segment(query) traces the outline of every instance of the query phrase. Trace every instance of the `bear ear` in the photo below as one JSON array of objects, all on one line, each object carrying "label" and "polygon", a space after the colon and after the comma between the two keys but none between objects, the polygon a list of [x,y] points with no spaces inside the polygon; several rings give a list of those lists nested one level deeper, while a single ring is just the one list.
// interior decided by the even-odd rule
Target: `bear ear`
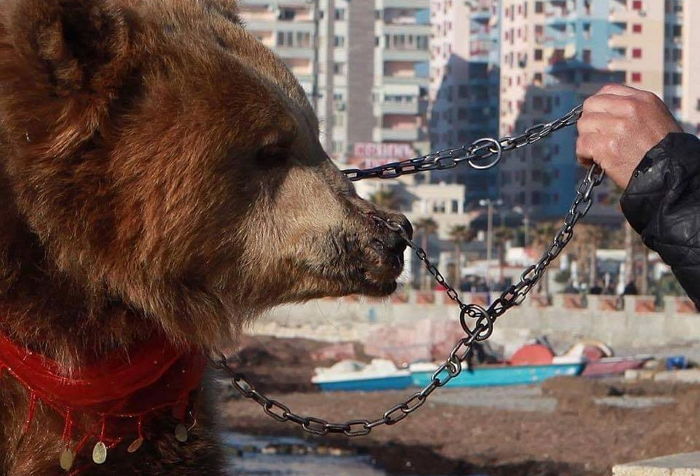
[{"label": "bear ear", "polygon": [[124,10],[110,0],[5,0],[5,26],[16,51],[30,68],[48,81],[48,86],[61,96],[77,91],[106,92],[117,85],[127,67],[130,50],[130,29]]}]

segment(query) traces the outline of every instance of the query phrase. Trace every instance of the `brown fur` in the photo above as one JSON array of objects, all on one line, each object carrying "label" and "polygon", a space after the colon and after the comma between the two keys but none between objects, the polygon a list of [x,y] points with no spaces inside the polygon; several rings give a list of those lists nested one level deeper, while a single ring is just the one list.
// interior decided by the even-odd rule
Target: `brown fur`
[{"label": "brown fur", "polygon": [[[393,291],[401,263],[401,240],[378,225],[371,215],[387,215],[361,200],[318,143],[318,125],[302,89],[282,63],[242,28],[231,1],[215,0],[3,0],[0,9],[0,331],[71,369],[138,342],[157,329],[163,329],[173,341],[209,350],[234,339],[242,326],[266,308],[285,302],[360,292],[379,296]],[[92,466],[88,474],[218,474],[223,465],[213,432],[204,415],[186,446],[172,440],[172,420],[164,415],[148,428],[149,442],[140,452],[128,456],[123,449],[114,450],[105,466]],[[0,474],[52,474],[56,471],[62,420],[41,405],[29,434],[20,434],[27,404],[26,391],[7,376],[0,378]]]}]

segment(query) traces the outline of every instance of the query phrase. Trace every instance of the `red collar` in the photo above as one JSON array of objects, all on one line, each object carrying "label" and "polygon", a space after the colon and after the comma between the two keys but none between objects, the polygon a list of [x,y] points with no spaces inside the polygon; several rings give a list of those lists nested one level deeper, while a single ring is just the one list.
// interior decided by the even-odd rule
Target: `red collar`
[{"label": "red collar", "polygon": [[63,446],[75,455],[92,439],[109,447],[117,445],[127,436],[132,435],[143,441],[142,423],[157,411],[171,408],[175,417],[183,421],[193,392],[198,388],[202,379],[206,361],[200,350],[178,348],[161,335],[157,335],[127,352],[119,351],[105,357],[95,364],[79,368],[69,375],[62,371],[58,363],[13,342],[0,333],[0,375],[5,369],[26,388],[30,396],[25,432],[32,422],[36,400],[51,407],[64,418]]}]

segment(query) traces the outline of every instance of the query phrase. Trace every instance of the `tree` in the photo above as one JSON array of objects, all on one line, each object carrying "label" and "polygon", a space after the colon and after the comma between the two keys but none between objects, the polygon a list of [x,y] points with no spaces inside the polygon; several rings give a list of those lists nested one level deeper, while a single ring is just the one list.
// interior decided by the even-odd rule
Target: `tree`
[{"label": "tree", "polygon": [[374,193],[370,195],[369,200],[373,203],[379,207],[387,209],[392,210],[398,211],[401,207],[402,201],[394,189],[381,188]]},{"label": "tree", "polygon": [[603,227],[599,225],[584,223],[578,223],[571,243],[578,260],[582,276],[588,275],[588,281],[590,287],[594,286],[597,280],[597,251],[605,237],[605,232]]},{"label": "tree", "polygon": [[449,231],[449,236],[454,245],[454,259],[455,263],[454,272],[452,278],[452,286],[459,286],[461,282],[461,248],[462,244],[472,241],[475,237],[476,233],[466,225],[454,225]]},{"label": "tree", "polygon": [[[426,217],[418,220],[414,223],[414,227],[417,234],[420,234],[421,238],[421,247],[428,254],[428,249],[429,237],[438,232],[438,225],[432,218]],[[421,262],[420,266],[419,277],[419,287],[425,290],[425,268]]]},{"label": "tree", "polygon": [[[540,222],[535,225],[532,235],[532,246],[538,251],[541,256],[549,247],[556,233],[558,232],[559,228],[555,222]],[[548,297],[550,293],[549,285],[548,272],[549,271],[545,270],[541,278],[540,290]]]}]

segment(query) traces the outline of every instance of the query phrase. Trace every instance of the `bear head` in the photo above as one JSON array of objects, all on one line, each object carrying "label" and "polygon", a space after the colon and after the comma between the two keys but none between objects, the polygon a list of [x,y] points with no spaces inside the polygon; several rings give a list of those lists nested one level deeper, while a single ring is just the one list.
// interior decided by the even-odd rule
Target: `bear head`
[{"label": "bear head", "polygon": [[380,210],[357,196],[352,185],[329,159],[319,143],[319,124],[302,88],[280,59],[244,30],[232,1],[214,0],[5,0],[0,19],[0,302],[28,280],[75,295],[96,313],[100,307],[122,305],[157,323],[173,338],[206,346],[231,336],[245,321],[274,304],[355,293],[384,296],[394,290],[403,262],[404,241],[375,218],[395,220],[410,229],[404,217]]}]

